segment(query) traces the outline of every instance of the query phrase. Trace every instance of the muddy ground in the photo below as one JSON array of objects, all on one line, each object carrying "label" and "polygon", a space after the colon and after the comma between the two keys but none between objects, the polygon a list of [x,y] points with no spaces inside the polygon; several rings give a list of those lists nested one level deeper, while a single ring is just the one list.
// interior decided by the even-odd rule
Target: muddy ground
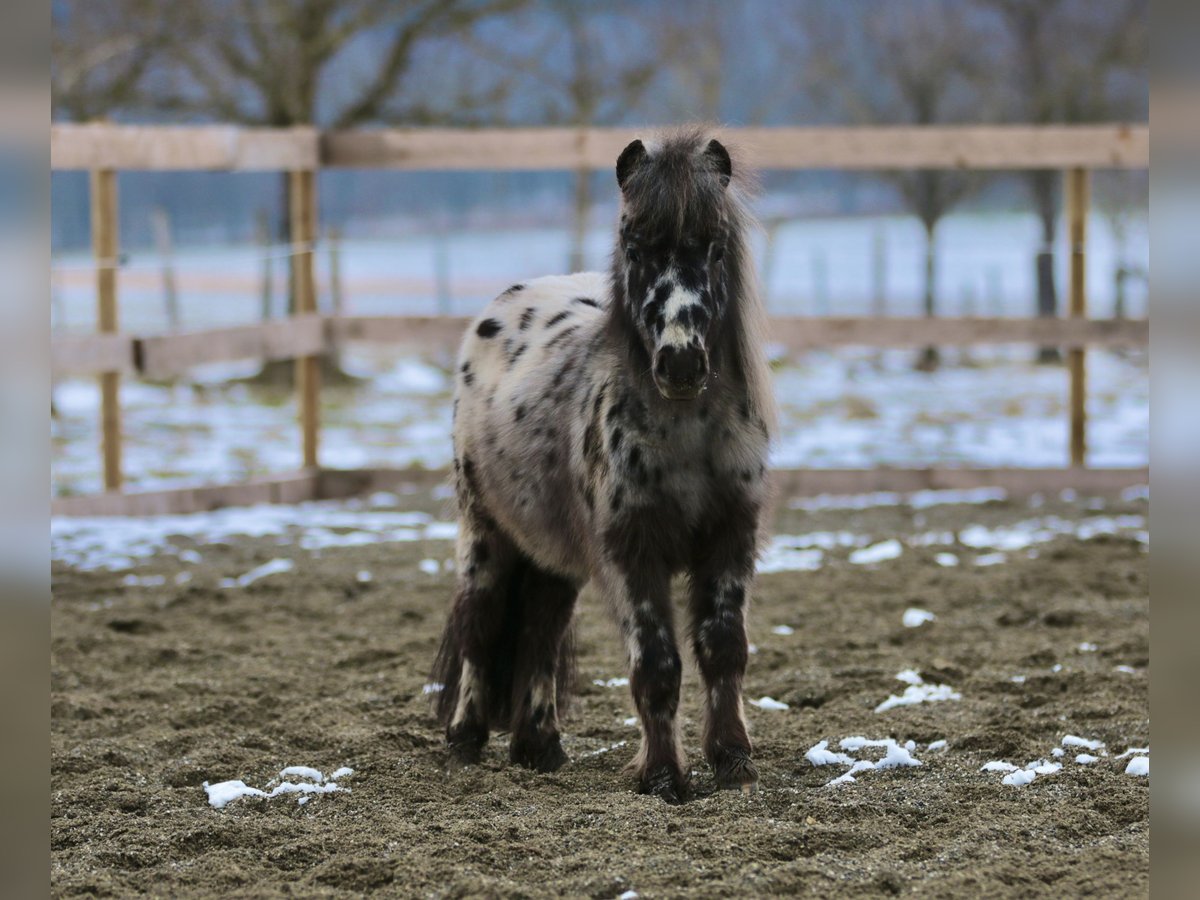
[{"label": "muddy ground", "polygon": [[[821,570],[761,575],[753,607],[747,697],[771,696],[790,705],[786,711],[747,709],[763,779],[757,794],[715,793],[698,749],[698,684],[694,666],[684,674],[683,735],[692,765],[695,797],[679,808],[636,794],[623,768],[635,751],[628,691],[592,683],[623,674],[620,644],[596,597],[587,592],[578,617],[580,693],[565,726],[569,764],[555,775],[536,775],[506,763],[507,736],[494,737],[483,765],[450,773],[423,691],[453,579],[420,571],[420,560],[450,556],[447,542],[419,542],[307,551],[258,538],[202,548],[204,565],[189,584],[177,586],[178,557],[160,553],[135,571],[168,576],[165,586],[124,586],[121,573],[78,572],[56,562],[53,572],[51,882],[54,895],[353,896],[375,890],[403,896],[643,896],[1146,896],[1149,888],[1149,782],[1124,774],[1125,759],[1078,766],[1069,750],[1063,770],[1018,789],[979,769],[989,759],[1024,763],[1044,757],[1069,733],[1105,741],[1112,754],[1149,740],[1149,600],[1147,551],[1132,537],[1099,537],[1061,537],[988,568],[969,564],[975,553],[960,547],[906,547],[901,558],[870,566],[850,564],[845,549],[828,552]],[[1016,501],[914,510],[902,507],[778,515],[781,533],[845,530],[879,539],[980,523],[996,526],[1051,513],[1076,521],[1096,514],[1079,503],[1051,503],[1035,511]],[[318,796],[302,807],[290,798],[238,800],[221,811],[209,807],[202,784],[238,778],[261,788],[284,765],[355,768],[348,792]],[[813,767],[803,755],[815,743],[854,735],[915,740],[923,767],[864,772],[855,784],[826,788],[845,766]],[[894,676],[908,667],[961,693],[963,699],[875,712],[876,704],[905,688]],[[296,570],[239,589],[217,583],[280,555],[296,559]],[[910,605],[935,612],[936,621],[914,629],[900,625]],[[1104,514],[1147,512],[1145,502],[1107,498]],[[404,497],[405,509],[443,507],[429,496]],[[960,552],[964,565],[942,568],[935,553]]]}]

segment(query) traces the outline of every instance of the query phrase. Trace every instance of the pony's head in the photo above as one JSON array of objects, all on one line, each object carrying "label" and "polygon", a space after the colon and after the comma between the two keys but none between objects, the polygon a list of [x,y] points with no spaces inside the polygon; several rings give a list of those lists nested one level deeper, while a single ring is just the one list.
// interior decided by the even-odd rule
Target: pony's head
[{"label": "pony's head", "polygon": [[637,139],[628,145],[617,159],[616,172],[623,203],[613,274],[624,297],[625,314],[648,358],[655,387],[668,400],[693,400],[704,390],[709,377],[710,355],[727,310],[731,251],[740,256],[741,246],[733,234],[728,194],[732,173],[731,155],[716,139],[706,141],[699,132],[685,132],[649,148]]}]

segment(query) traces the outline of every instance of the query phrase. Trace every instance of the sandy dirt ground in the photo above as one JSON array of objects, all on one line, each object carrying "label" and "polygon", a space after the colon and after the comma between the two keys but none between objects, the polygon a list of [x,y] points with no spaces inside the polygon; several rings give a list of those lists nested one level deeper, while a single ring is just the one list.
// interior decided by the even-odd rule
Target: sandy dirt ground
[{"label": "sandy dirt ground", "polygon": [[[51,888],[55,896],[357,896],[373,891],[398,896],[593,897],[762,896],[1147,896],[1149,889],[1149,779],[1127,775],[1120,751],[1149,741],[1149,571],[1147,548],[1133,537],[1102,535],[1085,540],[1063,535],[991,567],[971,564],[977,552],[962,546],[905,546],[901,557],[869,566],[850,563],[848,547],[828,551],[821,569],[761,575],[753,604],[747,698],[771,697],[788,705],[783,711],[747,706],[762,782],[757,794],[716,792],[699,751],[698,678],[689,660],[683,689],[682,732],[691,763],[694,797],[681,807],[636,794],[624,770],[638,741],[628,689],[594,684],[625,674],[616,633],[596,595],[586,592],[577,617],[580,691],[564,727],[570,762],[555,775],[536,775],[507,763],[507,734],[494,735],[482,765],[451,773],[423,692],[454,578],[421,570],[421,560],[448,558],[450,543],[426,541],[309,551],[257,537],[202,548],[204,563],[189,583],[175,585],[179,556],[161,553],[138,566],[137,575],[167,575],[163,585],[125,585],[122,574],[53,566]],[[1146,502],[1108,498],[1103,513],[1059,500],[1033,511],[1023,502],[778,514],[778,532],[845,531],[885,539],[979,524],[995,527],[1052,514],[1068,521],[1147,510]],[[239,779],[260,788],[287,765],[355,768],[343,791],[311,798],[239,799],[220,811],[209,806],[202,783]],[[859,736],[915,741],[920,767],[861,772],[853,784],[825,787],[846,765],[814,767],[804,756],[815,743]],[[1045,760],[1069,733],[1104,742],[1110,755],[1084,766],[1067,747],[1061,771],[1012,788],[983,763]],[[894,676],[909,668],[962,698],[875,712],[876,705],[907,687]],[[280,555],[295,560],[295,569],[239,588],[219,584]],[[907,607],[928,609],[937,619],[913,629],[900,623]],[[441,500],[405,496],[405,507],[444,514]],[[944,551],[961,555],[957,568],[937,564]]]}]

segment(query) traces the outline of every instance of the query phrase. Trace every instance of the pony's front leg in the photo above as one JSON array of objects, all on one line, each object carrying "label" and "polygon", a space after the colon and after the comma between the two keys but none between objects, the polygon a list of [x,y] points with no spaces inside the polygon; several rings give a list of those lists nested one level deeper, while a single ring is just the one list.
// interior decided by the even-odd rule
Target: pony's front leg
[{"label": "pony's front leg", "polygon": [[722,553],[710,558],[716,565],[703,565],[692,575],[690,604],[694,649],[704,686],[704,723],[703,746],[706,758],[713,768],[718,787],[751,790],[758,780],[758,772],[751,760],[751,746],[743,714],[742,683],[748,658],[748,644],[745,615],[753,565],[753,551],[748,547],[731,557]]},{"label": "pony's front leg", "polygon": [[610,596],[618,616],[628,652],[631,690],[640,718],[642,731],[641,746],[631,765],[641,792],[653,794],[671,803],[681,803],[688,795],[684,756],[676,721],[679,700],[682,664],[675,638],[671,611],[668,574],[664,571],[651,573],[641,572],[617,572],[607,580]]}]

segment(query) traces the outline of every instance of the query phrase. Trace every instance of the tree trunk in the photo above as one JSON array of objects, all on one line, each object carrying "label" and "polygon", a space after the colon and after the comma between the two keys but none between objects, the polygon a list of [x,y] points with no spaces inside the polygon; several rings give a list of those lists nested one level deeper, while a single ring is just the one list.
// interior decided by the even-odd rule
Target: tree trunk
[{"label": "tree trunk", "polygon": [[590,171],[585,168],[576,171],[574,201],[572,239],[568,264],[568,273],[582,272],[585,268],[585,247],[591,202]]},{"label": "tree trunk", "polygon": [[[926,222],[925,227],[927,236],[924,264],[924,289],[923,310],[926,317],[931,319],[936,316],[936,244],[935,240],[936,222]],[[937,369],[940,363],[940,355],[937,346],[929,345],[921,351],[915,363],[915,368],[920,371],[931,372]]]},{"label": "tree trunk", "polygon": [[[1055,279],[1055,227],[1057,215],[1057,185],[1058,173],[1051,171],[1039,171],[1032,173],[1031,187],[1042,230],[1041,246],[1036,257],[1037,317],[1054,318],[1058,313],[1058,302]],[[1036,359],[1039,364],[1058,364],[1062,362],[1061,350],[1056,346],[1045,346],[1038,349]]]}]

